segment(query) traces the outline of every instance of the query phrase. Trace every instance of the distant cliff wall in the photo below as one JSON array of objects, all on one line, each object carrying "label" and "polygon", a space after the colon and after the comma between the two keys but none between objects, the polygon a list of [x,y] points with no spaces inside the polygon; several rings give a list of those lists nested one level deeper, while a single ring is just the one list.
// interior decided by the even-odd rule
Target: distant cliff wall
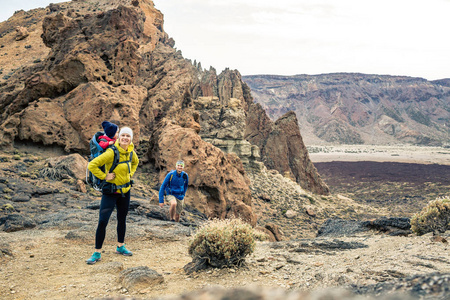
[{"label": "distant cliff wall", "polygon": [[243,80],[251,87],[254,100],[260,104],[274,121],[289,110],[296,113],[304,140],[309,144],[319,144],[323,143],[334,144],[381,144],[404,143],[423,145],[438,145],[449,144],[450,128],[450,88],[449,79],[430,81],[420,78],[397,76],[339,73],[335,74],[283,76],[262,75],[244,76]]}]

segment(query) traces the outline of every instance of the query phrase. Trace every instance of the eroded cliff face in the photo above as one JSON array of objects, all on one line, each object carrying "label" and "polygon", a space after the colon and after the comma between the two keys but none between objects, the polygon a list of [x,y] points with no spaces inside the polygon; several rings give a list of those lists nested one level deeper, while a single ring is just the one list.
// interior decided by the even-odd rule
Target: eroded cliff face
[{"label": "eroded cliff face", "polygon": [[[303,145],[298,129],[295,134],[285,131],[287,127],[266,122],[253,127],[255,119],[269,120],[266,114],[253,103],[248,86],[244,84],[238,71],[225,70],[217,76],[215,69],[205,70],[198,64],[185,59],[174,47],[174,41],[163,31],[163,16],[149,0],[117,1],[98,0],[89,3],[72,1],[33,12],[19,13],[6,22],[18,24],[32,17],[37,18],[30,28],[33,32],[25,40],[38,36],[34,31],[42,30],[37,44],[42,43],[51,48],[49,52],[36,53],[35,61],[23,60],[23,64],[0,84],[0,141],[2,147],[9,147],[17,140],[60,146],[67,152],[87,153],[89,141],[103,120],[110,120],[122,126],[130,126],[134,132],[134,142],[137,146],[143,163],[149,163],[163,175],[172,168],[177,159],[184,158],[190,175],[190,195],[199,201],[193,204],[211,217],[225,217],[239,214],[253,224],[256,220],[251,207],[250,183],[244,172],[243,163],[259,159],[259,147],[263,146],[263,162],[272,162],[269,166],[288,173],[305,188],[322,194],[326,189],[316,187],[324,184],[319,181],[305,181],[316,169],[302,169],[311,163],[306,155],[295,157],[299,153],[292,150],[291,145]],[[278,158],[272,155],[271,143],[277,143],[287,154]],[[6,30],[1,37],[7,42],[13,42],[14,32]],[[256,143],[247,137],[254,134],[258,130],[264,133]],[[270,134],[276,131],[282,139],[270,139]],[[288,163],[282,163],[280,159],[287,159]],[[7,28],[4,22],[0,28]],[[28,40],[32,45],[36,40]]]},{"label": "eroded cliff face", "polygon": [[254,226],[256,225],[256,218],[252,211],[251,192],[249,186],[250,182],[244,171],[242,163],[236,154],[223,152],[218,148],[207,142],[203,141],[194,129],[181,127],[170,122],[162,122],[155,131],[152,137],[150,145],[150,152],[155,164],[160,170],[160,183],[164,180],[165,175],[172,169],[178,159],[183,158],[187,167],[189,176],[189,187],[186,199],[186,203],[205,213],[209,217],[215,217],[222,218],[234,216],[242,218]]},{"label": "eroded cliff face", "polygon": [[297,117],[294,112],[289,112],[279,118],[276,122],[272,122],[263,112],[263,110],[259,104],[254,104],[254,108],[248,119],[249,123],[247,130],[247,139],[251,142],[259,146],[261,150],[261,156],[264,163],[268,168],[277,170],[286,177],[291,178],[300,184],[301,187],[314,193],[326,195],[330,192],[328,187],[321,178],[309,157],[309,155],[299,130]]},{"label": "eroded cliff face", "polygon": [[[67,152],[87,150],[86,143],[99,128],[98,122],[103,119],[110,119],[132,127],[136,133],[136,140],[139,140],[140,127],[139,118],[141,107],[147,96],[147,89],[138,83],[142,59],[140,44],[145,44],[150,51],[156,47],[155,40],[163,44],[170,43],[166,33],[156,29],[162,21],[162,14],[153,9],[155,17],[153,24],[149,24],[142,9],[134,3],[129,6],[122,5],[92,14],[81,15],[74,13],[76,4],[71,2],[50,13],[42,20],[42,41],[51,49],[48,55],[33,65],[25,65],[8,79],[0,89],[0,104],[2,111],[0,118],[0,137],[4,145],[11,145],[15,138],[26,139],[45,144],[56,144],[62,146]],[[145,27],[155,27],[154,31],[149,36],[145,32]],[[148,7],[153,3],[141,2],[141,6]],[[26,120],[31,117],[36,118],[31,122]]]}]

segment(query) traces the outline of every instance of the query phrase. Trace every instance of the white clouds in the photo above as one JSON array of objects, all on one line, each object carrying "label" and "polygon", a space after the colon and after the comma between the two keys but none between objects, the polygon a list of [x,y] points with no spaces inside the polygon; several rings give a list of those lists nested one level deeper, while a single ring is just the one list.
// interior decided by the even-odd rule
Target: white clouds
[{"label": "white clouds", "polygon": [[[450,1],[443,0],[303,0],[154,0],[155,5],[164,15],[165,22],[164,29],[176,42],[176,46],[186,58],[199,60],[206,69],[211,65],[220,71],[227,67],[239,70],[243,75],[260,73],[289,75],[302,73],[311,74],[334,72],[356,72],[376,74],[406,75],[434,79],[450,77],[450,40],[445,32],[450,28]],[[33,7],[24,7],[25,3],[33,3],[37,6],[45,6],[49,3],[58,1],[42,0],[14,1],[15,10],[22,8],[29,9]]]},{"label": "white clouds", "polygon": [[[289,75],[298,73],[355,72],[415,76],[431,79],[450,77],[450,61],[447,57],[450,52],[450,44],[443,35],[450,26],[450,18],[445,16],[450,10],[450,2],[442,0],[368,0],[364,1],[352,0],[318,0],[314,1],[296,0],[245,0],[213,1],[155,0],[155,4],[165,15],[165,29],[176,41],[177,48],[182,50],[185,56],[202,62],[203,67],[213,65],[219,71],[226,67],[236,68],[244,74],[268,73]],[[189,17],[185,15],[181,6],[175,11],[165,5],[174,2],[184,3],[192,8]],[[188,42],[195,35],[197,40],[205,40],[201,48]],[[183,27],[181,35],[179,27]]]}]

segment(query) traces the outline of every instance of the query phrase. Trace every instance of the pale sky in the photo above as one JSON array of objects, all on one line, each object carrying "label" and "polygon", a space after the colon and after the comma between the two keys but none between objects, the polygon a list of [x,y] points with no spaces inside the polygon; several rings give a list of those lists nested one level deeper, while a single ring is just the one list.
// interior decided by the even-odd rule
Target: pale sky
[{"label": "pale sky", "polygon": [[[164,15],[164,29],[176,42],[175,47],[182,52],[184,57],[199,62],[208,70],[211,65],[220,73],[224,68],[237,69],[243,75],[270,74],[284,75],[347,72],[388,75],[402,75],[426,78],[430,80],[446,78],[450,78],[450,40],[448,33],[450,26],[450,0],[225,0],[153,0],[156,6]],[[0,0],[2,7],[0,14],[0,21],[5,20],[17,10],[44,7],[50,3],[63,2],[56,0]]]}]

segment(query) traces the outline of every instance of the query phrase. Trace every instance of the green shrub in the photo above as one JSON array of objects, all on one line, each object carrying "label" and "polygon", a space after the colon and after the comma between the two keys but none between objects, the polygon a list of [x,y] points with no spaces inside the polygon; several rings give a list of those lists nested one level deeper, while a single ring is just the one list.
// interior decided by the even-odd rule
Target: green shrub
[{"label": "green shrub", "polygon": [[244,261],[246,256],[252,253],[255,247],[255,242],[253,229],[249,224],[245,223],[239,219],[216,220],[207,223],[199,228],[189,245],[189,254],[194,260],[201,260],[206,261],[208,265],[215,267],[234,266],[240,266]]},{"label": "green shrub", "polygon": [[420,235],[430,232],[440,232],[442,233],[449,229],[450,229],[450,197],[447,196],[443,198],[437,198],[436,200],[430,201],[428,205],[419,213],[414,214],[411,219],[411,227],[412,231]]},{"label": "green shrub", "polygon": [[253,235],[253,236],[256,242],[257,241],[265,241],[269,240],[269,236],[265,232],[258,230],[254,230]]}]

